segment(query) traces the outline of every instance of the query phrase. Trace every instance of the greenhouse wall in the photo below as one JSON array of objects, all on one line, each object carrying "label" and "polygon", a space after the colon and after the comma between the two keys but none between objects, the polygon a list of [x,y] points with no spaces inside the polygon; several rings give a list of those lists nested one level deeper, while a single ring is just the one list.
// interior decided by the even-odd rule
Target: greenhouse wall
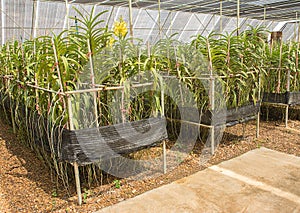
[{"label": "greenhouse wall", "polygon": [[[57,34],[66,28],[75,26],[74,21],[67,18],[75,15],[74,7],[85,13],[89,12],[93,6],[92,4],[66,4],[62,2],[22,0],[1,0],[1,15],[0,19],[1,35],[1,42],[4,43],[8,40],[23,40],[38,36],[45,35]],[[160,13],[160,22],[159,19],[159,12],[156,10],[133,8],[133,31],[134,37],[141,39],[145,42],[155,43],[159,38],[176,34],[175,39],[186,42],[190,42],[192,36],[200,34],[206,36],[212,32],[225,33],[234,31],[237,27],[237,19],[233,17],[229,17],[207,14],[194,13],[162,10]],[[106,10],[108,11],[103,17],[107,21],[103,22],[103,27],[107,25],[110,30],[113,24],[120,16],[129,24],[129,11],[127,7],[123,7],[99,5],[96,7],[95,14]],[[272,32],[279,24],[279,22],[248,19],[249,18],[240,18],[239,21],[240,32],[248,29],[250,25],[254,27],[263,26]],[[293,23],[287,23],[283,28],[283,40],[297,39],[297,24]]]}]

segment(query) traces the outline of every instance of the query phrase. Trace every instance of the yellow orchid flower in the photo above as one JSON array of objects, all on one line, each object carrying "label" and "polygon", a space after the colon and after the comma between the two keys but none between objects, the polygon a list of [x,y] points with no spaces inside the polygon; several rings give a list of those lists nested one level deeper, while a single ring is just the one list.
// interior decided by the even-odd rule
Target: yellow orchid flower
[{"label": "yellow orchid flower", "polygon": [[126,35],[128,31],[127,30],[127,24],[123,19],[121,16],[118,22],[117,20],[114,24],[113,30],[115,35],[119,37],[120,37],[124,38]]}]

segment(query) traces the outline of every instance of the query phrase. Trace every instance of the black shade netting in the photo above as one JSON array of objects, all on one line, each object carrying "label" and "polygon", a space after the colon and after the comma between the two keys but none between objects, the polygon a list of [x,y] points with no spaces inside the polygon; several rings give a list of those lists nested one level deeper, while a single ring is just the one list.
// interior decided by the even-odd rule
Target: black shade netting
[{"label": "black shade netting", "polygon": [[257,104],[252,103],[244,106],[234,108],[220,111],[213,111],[215,112],[209,111],[205,111],[205,112],[201,114],[201,123],[208,125],[211,125],[218,126],[226,124],[226,126],[233,126],[239,123],[247,122],[247,121],[255,119],[255,118],[258,113],[260,109],[260,102],[255,103]]},{"label": "black shade netting", "polygon": [[300,103],[300,92],[287,92],[283,93],[264,93],[263,96],[263,102],[272,103],[276,103],[292,105],[299,105]]},{"label": "black shade netting", "polygon": [[142,120],[106,126],[102,126],[97,128],[91,128],[71,131],[69,130],[64,130],[61,153],[61,160],[69,162],[76,162],[80,165],[85,165],[120,156],[122,154],[127,154],[148,147],[155,145],[161,141],[168,138],[166,127],[166,122],[165,118],[151,118]]}]

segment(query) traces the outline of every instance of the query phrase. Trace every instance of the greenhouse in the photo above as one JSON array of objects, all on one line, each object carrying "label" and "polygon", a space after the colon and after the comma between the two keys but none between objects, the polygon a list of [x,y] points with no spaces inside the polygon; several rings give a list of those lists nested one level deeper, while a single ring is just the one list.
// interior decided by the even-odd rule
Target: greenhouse
[{"label": "greenhouse", "polygon": [[[78,205],[73,210],[86,211],[88,199],[104,199],[105,187],[120,188],[122,183],[146,180],[164,182],[169,175],[178,173],[183,177],[201,170],[203,166],[217,158],[224,160],[238,156],[235,146],[246,146],[248,151],[268,143],[266,125],[271,129],[284,123],[282,132],[287,132],[297,139],[299,135],[300,75],[299,71],[300,41],[300,1],[292,0],[112,0],[1,0],[1,26],[0,109],[1,119],[11,127],[20,147],[29,148],[46,169],[46,176],[51,177],[53,186],[52,198],[58,199],[58,190],[63,196],[76,197]],[[227,158],[220,154],[219,148],[233,154]],[[181,175],[181,166],[194,167]],[[300,150],[297,144],[287,150]],[[59,210],[52,202],[51,211]],[[120,195],[120,200],[134,196]],[[225,148],[228,143],[232,149]],[[98,186],[101,192],[95,192]],[[247,146],[245,141],[251,141]]]}]

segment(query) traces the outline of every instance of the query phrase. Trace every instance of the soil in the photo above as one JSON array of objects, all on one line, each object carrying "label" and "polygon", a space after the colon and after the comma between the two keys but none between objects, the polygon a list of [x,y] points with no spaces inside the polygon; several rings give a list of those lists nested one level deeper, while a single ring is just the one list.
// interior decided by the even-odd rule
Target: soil
[{"label": "soil", "polygon": [[249,151],[263,146],[278,151],[300,156],[300,125],[300,121],[290,121],[289,126],[297,130],[286,129],[283,122],[275,121],[270,122],[262,121],[260,127],[260,135],[259,139],[255,139],[256,127],[254,120],[246,125],[244,137],[242,135],[243,125],[238,125],[226,129],[226,132],[214,156],[204,165],[199,164],[200,157],[198,147],[175,169],[164,175],[158,177],[139,180],[134,180],[120,179],[120,189],[113,182],[113,177],[107,178],[106,183],[100,186],[96,186],[83,190],[84,196],[84,204],[78,207],[76,194],[73,188],[70,196],[61,186],[57,185],[56,177],[50,175],[50,171],[30,148],[20,144],[18,138],[14,135],[10,126],[1,121],[0,123],[0,212],[92,212],[135,196],[147,191],[169,183],[204,169],[208,166],[233,158]]}]

